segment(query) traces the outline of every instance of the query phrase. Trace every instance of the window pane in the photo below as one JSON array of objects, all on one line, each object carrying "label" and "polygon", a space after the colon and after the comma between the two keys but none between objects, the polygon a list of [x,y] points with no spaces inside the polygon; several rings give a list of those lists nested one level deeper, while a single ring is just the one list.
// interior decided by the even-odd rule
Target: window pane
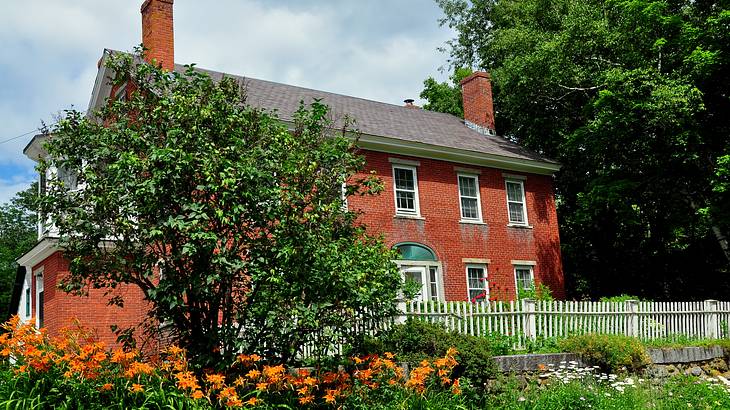
[{"label": "window pane", "polygon": [[484,297],[484,290],[478,289],[470,289],[469,292],[469,299],[472,300],[480,301],[485,298]]},{"label": "window pane", "polygon": [[44,325],[44,293],[45,292],[41,291],[38,294],[38,308],[37,317],[39,325],[39,327],[43,327]]},{"label": "window pane", "polygon": [[477,197],[476,179],[471,177],[467,177],[459,176],[459,185],[460,193],[462,196]]},{"label": "window pane", "polygon": [[508,182],[506,183],[508,199],[512,201],[522,202],[523,198],[522,199],[522,194],[521,183]]},{"label": "window pane", "polygon": [[414,178],[412,170],[406,169],[396,168],[394,169],[395,179],[395,185],[397,189],[414,190]]},{"label": "window pane", "polygon": [[31,292],[30,288],[27,288],[25,294],[26,301],[25,308],[25,316],[27,317],[31,316]]},{"label": "window pane", "polygon": [[432,283],[436,283],[437,282],[436,273],[436,268],[434,267],[429,268],[430,280]]},{"label": "window pane", "polygon": [[397,205],[398,209],[402,209],[413,210],[415,211],[415,207],[414,200],[415,197],[413,192],[397,191],[396,193],[397,201]]},{"label": "window pane", "polygon": [[511,202],[508,204],[509,208],[509,218],[510,222],[524,223],[523,210],[523,204],[519,203],[513,203]]},{"label": "window pane", "polygon": [[471,198],[466,198],[462,197],[461,200],[462,217],[470,219],[478,219],[478,204],[477,199]]},{"label": "window pane", "polygon": [[517,285],[522,289],[528,289],[532,287],[532,277],[530,269],[522,268],[518,268],[516,271]]},{"label": "window pane", "polygon": [[430,297],[431,300],[438,301],[439,299],[438,289],[437,274],[437,268],[432,266],[433,267],[429,267]]}]

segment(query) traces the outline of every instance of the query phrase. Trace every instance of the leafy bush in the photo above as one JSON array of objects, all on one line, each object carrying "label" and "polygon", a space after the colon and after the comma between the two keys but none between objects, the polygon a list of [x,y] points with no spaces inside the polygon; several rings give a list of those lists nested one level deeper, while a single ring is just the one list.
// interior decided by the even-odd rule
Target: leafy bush
[{"label": "leafy bush", "polygon": [[404,324],[396,325],[384,332],[377,338],[367,340],[363,345],[363,353],[380,353],[388,351],[395,353],[403,361],[410,363],[417,363],[422,360],[442,356],[453,346],[458,350],[459,366],[455,369],[457,375],[465,377],[478,384],[482,384],[497,374],[497,369],[492,359],[493,355],[509,354],[511,347],[511,343],[507,337],[496,335],[489,337],[478,337],[450,332],[441,325],[410,318]]},{"label": "leafy bush", "polygon": [[634,295],[621,294],[621,295],[612,296],[608,297],[602,297],[598,300],[601,302],[625,302],[631,300],[643,301],[646,300]]},{"label": "leafy bush", "polygon": [[572,336],[558,342],[558,346],[565,351],[579,354],[587,363],[600,366],[606,372],[628,371],[634,372],[643,368],[651,362],[643,344],[636,338],[618,335],[596,334],[585,334],[587,335]]},{"label": "leafy bush", "polygon": [[554,299],[552,294],[552,290],[547,286],[541,283],[540,283],[535,286],[534,283],[529,289],[518,289],[518,299],[532,299],[540,301],[553,301]]}]

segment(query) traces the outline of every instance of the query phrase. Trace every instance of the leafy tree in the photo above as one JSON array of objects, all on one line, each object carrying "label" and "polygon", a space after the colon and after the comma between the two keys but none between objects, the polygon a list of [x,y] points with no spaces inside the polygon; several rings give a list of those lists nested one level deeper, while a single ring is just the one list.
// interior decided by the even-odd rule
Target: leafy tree
[{"label": "leafy tree", "polygon": [[[316,353],[324,353],[332,340],[352,341],[356,335],[352,328],[358,316],[372,321],[391,314],[401,280],[390,251],[355,222],[358,215],[343,208],[343,182],[348,181],[345,196],[378,193],[382,187],[376,178],[354,179],[353,175],[365,164],[348,137],[348,120],[334,128],[326,106],[318,102],[300,108],[289,128],[273,114],[246,105],[243,86],[229,77],[216,82],[190,65],[185,73],[169,73],[147,64],[136,63],[130,55],[114,54],[109,61],[117,84],[134,84],[129,96],[104,106],[90,118],[77,111],[66,111],[45,147],[54,161],[40,164],[41,171],[52,166],[77,172],[80,190],[74,190],[61,180],[50,183],[40,207],[57,225],[71,272],[62,285],[66,291],[81,293],[90,287],[112,289],[124,283],[140,288],[151,305],[150,315],[170,332],[170,336],[193,354],[202,366],[229,362],[241,350],[285,362],[294,362],[304,343],[315,335],[320,338]],[[110,303],[123,304],[123,299],[111,298]]]},{"label": "leafy tree", "polygon": [[15,259],[32,247],[37,238],[33,202],[38,190],[37,183],[33,183],[28,189],[18,192],[10,201],[0,206],[0,322],[4,322],[8,317],[10,299],[15,279],[17,266]]},{"label": "leafy tree", "polygon": [[420,97],[428,101],[423,107],[424,109],[447,113],[463,118],[462,94],[461,89],[460,82],[472,73],[471,69],[467,68],[457,68],[450,78],[451,84],[445,82],[439,83],[431,77],[427,78],[424,82],[424,88],[420,95]]},{"label": "leafy tree", "polygon": [[722,297],[729,290],[730,250],[727,237],[730,226],[726,172],[730,141],[730,12],[727,1],[649,0],[525,0],[436,0],[446,14],[441,23],[454,29],[458,35],[448,43],[452,67],[473,66],[490,71],[494,82],[498,132],[564,164],[556,180],[565,272],[573,296],[598,296],[628,293],[654,298],[689,298]]}]

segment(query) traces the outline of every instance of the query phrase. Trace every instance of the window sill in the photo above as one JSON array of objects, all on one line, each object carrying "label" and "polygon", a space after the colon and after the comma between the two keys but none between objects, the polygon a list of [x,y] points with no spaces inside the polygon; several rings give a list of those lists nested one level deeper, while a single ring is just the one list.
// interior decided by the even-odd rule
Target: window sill
[{"label": "window sill", "polygon": [[463,219],[458,222],[461,224],[465,224],[482,225],[487,225],[487,224],[481,221],[473,220],[463,220]]},{"label": "window sill", "polygon": [[508,227],[524,229],[533,229],[533,226],[531,225],[519,224],[512,223],[508,223],[507,226]]},{"label": "window sill", "polygon": [[396,215],[395,213],[394,218],[399,219],[408,219],[421,220],[425,220],[425,218],[419,215],[398,214],[397,213]]}]

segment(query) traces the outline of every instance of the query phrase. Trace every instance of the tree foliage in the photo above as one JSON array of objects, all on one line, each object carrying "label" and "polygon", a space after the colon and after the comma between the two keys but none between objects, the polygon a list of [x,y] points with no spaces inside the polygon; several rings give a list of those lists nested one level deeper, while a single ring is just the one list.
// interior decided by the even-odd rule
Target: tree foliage
[{"label": "tree foliage", "polygon": [[7,203],[0,205],[0,322],[8,319],[8,310],[16,274],[17,264],[15,260],[22,254],[30,249],[37,239],[35,212],[33,204],[38,191],[37,183],[33,183],[28,189],[19,192]]},{"label": "tree foliage", "polygon": [[[343,182],[346,196],[378,193],[382,186],[376,178],[355,179],[353,175],[365,164],[348,135],[350,122],[341,120],[337,131],[325,105],[318,102],[300,108],[291,124],[285,124],[272,113],[245,105],[245,87],[228,77],[217,82],[190,65],[185,73],[168,73],[120,53],[108,59],[118,85],[131,84],[129,97],[112,102],[89,117],[69,110],[54,128],[46,149],[54,160],[43,162],[39,168],[57,167],[78,172],[79,191],[58,180],[50,184],[40,206],[58,227],[71,272],[62,285],[69,292],[83,292],[90,287],[111,290],[123,283],[140,288],[151,305],[150,315],[204,366],[229,361],[240,350],[287,362],[294,361],[308,337],[319,335],[322,350],[335,338],[352,341],[355,315],[375,320],[391,313],[401,280],[388,249],[356,223],[356,214],[343,208]],[[110,303],[124,304],[115,296]]]},{"label": "tree foliage", "polygon": [[464,114],[463,112],[462,97],[460,82],[472,73],[471,69],[467,68],[456,68],[450,78],[451,84],[445,82],[439,83],[431,77],[424,80],[424,89],[419,96],[428,102],[422,107],[428,110],[448,113],[463,118]]},{"label": "tree foliage", "polygon": [[730,149],[730,12],[727,1],[645,0],[526,0],[436,0],[446,14],[441,23],[454,29],[458,35],[447,44],[452,67],[471,66],[490,71],[494,82],[498,132],[564,164],[557,176],[558,204],[565,271],[573,296],[596,296],[629,293],[655,298],[699,298],[724,296],[729,288],[730,254],[727,237],[730,221],[727,166]]}]

